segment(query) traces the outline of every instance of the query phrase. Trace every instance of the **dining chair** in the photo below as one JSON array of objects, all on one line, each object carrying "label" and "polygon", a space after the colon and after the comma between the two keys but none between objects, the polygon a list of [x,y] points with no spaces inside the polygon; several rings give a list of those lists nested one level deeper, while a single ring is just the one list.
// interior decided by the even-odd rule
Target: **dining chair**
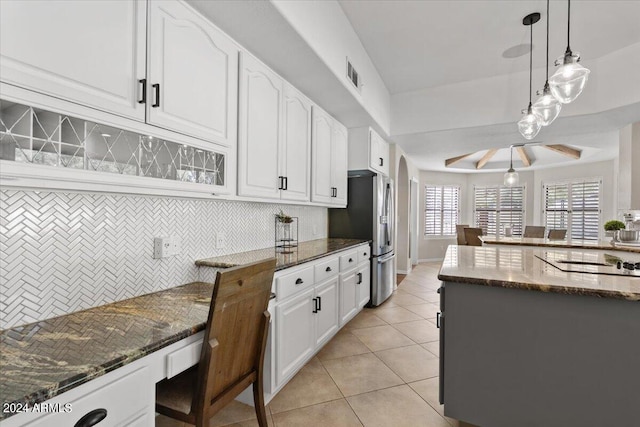
[{"label": "dining chair", "polygon": [[467,224],[457,224],[456,226],[456,230],[457,244],[460,245],[466,245],[466,241],[464,231],[464,229],[469,227],[469,225]]},{"label": "dining chair", "polygon": [[523,237],[528,238],[544,238],[545,231],[545,227],[543,226],[525,226]]},{"label": "dining chair", "polygon": [[565,239],[567,233],[567,229],[553,229],[548,231],[548,239],[553,240],[561,240]]},{"label": "dining chair", "polygon": [[199,364],[169,379],[163,380],[156,385],[156,412],[199,427],[209,426],[209,419],[250,385],[253,384],[254,404],[259,427],[268,427],[264,403],[263,380],[263,367],[270,316],[267,312],[276,260],[270,259],[218,272],[212,295]]},{"label": "dining chair", "polygon": [[466,244],[470,246],[482,246],[482,242],[479,238],[479,236],[482,236],[483,232],[481,228],[472,228],[466,227],[468,228],[464,228],[464,232]]}]

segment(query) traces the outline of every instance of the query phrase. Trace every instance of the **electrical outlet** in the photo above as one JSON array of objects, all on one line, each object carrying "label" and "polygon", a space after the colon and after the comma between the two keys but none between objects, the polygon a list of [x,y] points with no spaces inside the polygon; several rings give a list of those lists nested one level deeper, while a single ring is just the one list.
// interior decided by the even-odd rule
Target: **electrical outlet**
[{"label": "electrical outlet", "polygon": [[181,241],[180,237],[176,236],[172,236],[171,239],[171,248],[170,255],[177,255],[181,254]]},{"label": "electrical outlet", "polygon": [[217,249],[221,249],[225,248],[226,244],[226,237],[225,233],[219,232],[216,236],[216,247]]},{"label": "electrical outlet", "polygon": [[154,249],[153,258],[159,259],[160,258],[164,258],[170,256],[172,247],[171,238],[169,237],[155,237],[154,240]]}]

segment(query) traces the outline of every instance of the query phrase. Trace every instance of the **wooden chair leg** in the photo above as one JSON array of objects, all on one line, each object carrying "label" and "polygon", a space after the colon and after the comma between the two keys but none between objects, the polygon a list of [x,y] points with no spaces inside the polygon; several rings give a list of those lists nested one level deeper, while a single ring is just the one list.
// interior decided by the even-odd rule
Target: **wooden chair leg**
[{"label": "wooden chair leg", "polygon": [[253,384],[254,404],[259,426],[262,427],[268,427],[265,405],[264,404],[263,382],[261,374]]}]

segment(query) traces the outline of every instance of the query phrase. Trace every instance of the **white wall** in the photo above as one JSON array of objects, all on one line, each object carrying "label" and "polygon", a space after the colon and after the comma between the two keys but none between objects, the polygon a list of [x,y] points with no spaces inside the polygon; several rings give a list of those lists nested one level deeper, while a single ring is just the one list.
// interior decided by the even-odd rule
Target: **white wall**
[{"label": "white wall", "polygon": [[[272,3],[290,24],[350,91],[377,123],[387,136],[390,132],[390,96],[388,91],[355,31],[337,1],[332,0],[316,1],[288,1],[272,0]],[[356,90],[346,77],[346,60],[347,56],[356,69],[365,84],[361,91]]]}]

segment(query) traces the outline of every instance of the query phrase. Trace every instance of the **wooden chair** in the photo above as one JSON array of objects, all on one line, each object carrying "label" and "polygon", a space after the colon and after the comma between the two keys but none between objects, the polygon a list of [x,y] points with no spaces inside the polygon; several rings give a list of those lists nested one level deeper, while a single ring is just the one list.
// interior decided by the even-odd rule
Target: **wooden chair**
[{"label": "wooden chair", "polygon": [[270,296],[276,260],[272,259],[218,272],[212,296],[199,364],[176,376],[159,382],[156,387],[156,412],[199,427],[209,426],[209,419],[229,403],[252,383],[256,414],[260,427],[267,427],[263,388],[263,365],[270,317],[267,308]]},{"label": "wooden chair", "polygon": [[464,228],[464,232],[466,244],[470,246],[482,246],[482,242],[479,238],[483,233],[481,228],[470,228],[466,227],[468,228]]},{"label": "wooden chair", "polygon": [[456,227],[457,245],[467,245],[464,232],[464,229],[469,227],[469,225],[467,224],[457,224]]},{"label": "wooden chair", "polygon": [[548,235],[548,239],[553,240],[561,240],[565,239],[567,231],[566,229],[556,229],[554,230],[549,230]]},{"label": "wooden chair", "polygon": [[528,238],[544,238],[545,231],[545,227],[543,226],[526,226],[524,232],[523,237]]}]

